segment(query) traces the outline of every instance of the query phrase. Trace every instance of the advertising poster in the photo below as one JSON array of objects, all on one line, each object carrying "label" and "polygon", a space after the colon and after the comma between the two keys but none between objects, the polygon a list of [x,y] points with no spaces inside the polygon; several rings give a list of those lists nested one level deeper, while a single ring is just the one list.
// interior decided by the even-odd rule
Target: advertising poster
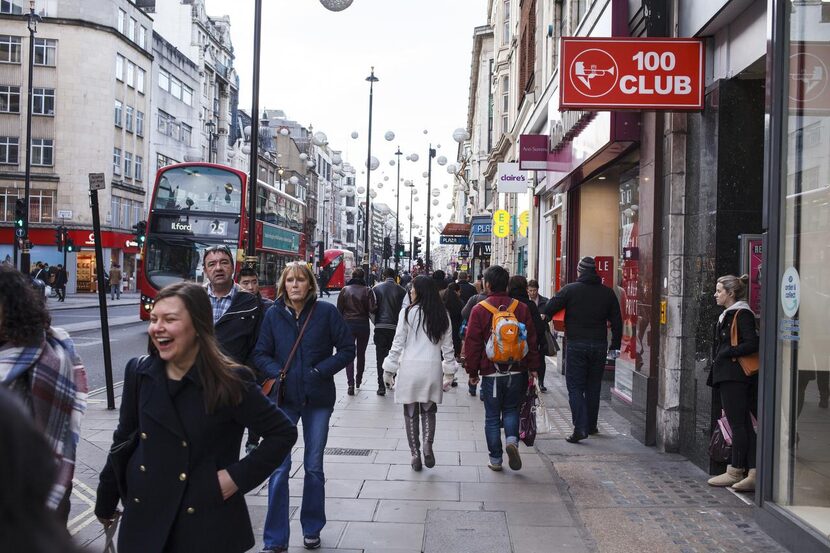
[{"label": "advertising poster", "polygon": [[759,238],[753,238],[748,241],[748,248],[749,252],[748,269],[749,282],[748,291],[748,302],[751,308],[756,315],[760,315],[761,307],[761,271],[763,255],[763,241]]}]

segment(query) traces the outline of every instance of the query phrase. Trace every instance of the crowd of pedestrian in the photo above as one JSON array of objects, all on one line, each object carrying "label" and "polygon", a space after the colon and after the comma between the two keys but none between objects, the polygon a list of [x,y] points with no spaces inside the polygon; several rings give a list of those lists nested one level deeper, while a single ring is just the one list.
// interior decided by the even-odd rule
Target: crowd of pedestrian
[{"label": "crowd of pedestrian", "polygon": [[[564,286],[550,299],[540,296],[538,283],[493,264],[472,284],[467,272],[409,275],[387,268],[373,286],[361,269],[354,269],[335,304],[321,300],[320,279],[305,263],[289,263],[280,274],[274,302],[262,297],[255,269],[236,269],[230,248],[216,246],[205,249],[202,260],[206,285],[183,282],[167,286],[156,295],[148,331],[148,355],[131,360],[126,368],[119,417],[110,453],[100,475],[95,514],[111,535],[120,521],[118,551],[248,551],[255,543],[244,494],[268,479],[269,504],[264,526],[264,553],[285,553],[289,542],[289,480],[298,422],[302,422],[304,470],[300,522],[305,548],[318,549],[326,522],[324,453],[336,399],[335,374],[346,368],[349,397],[364,385],[366,348],[373,338],[377,356],[377,396],[391,394],[401,407],[413,471],[436,467],[434,443],[443,396],[465,372],[469,392],[484,403],[484,430],[490,470],[521,469],[520,409],[530,387],[544,392],[545,358],[559,351],[550,323],[564,309],[565,377],[574,430],[566,440],[576,444],[597,433],[601,382],[607,360],[618,355],[623,330],[619,302],[612,288],[604,286],[591,257],[580,259],[577,280]],[[52,551],[69,540],[65,531],[76,449],[87,392],[84,368],[67,333],[51,327],[48,311],[32,283],[49,275],[46,266],[26,277],[7,265],[0,266],[0,382],[16,399],[3,404],[7,393],[1,389],[0,446],[34,431],[33,450],[50,448],[55,470],[44,470],[36,482],[22,479],[7,489],[43,500],[18,513],[5,493],[0,518],[7,528],[17,528],[18,551]],[[726,472],[708,483],[747,492],[755,488],[754,427],[757,376],[744,373],[738,359],[758,351],[758,341],[743,279],[729,276],[717,280],[715,301],[725,309],[715,327],[711,384],[717,388],[733,433],[732,461]],[[115,264],[109,273],[112,296],[120,294],[120,268]],[[4,479],[32,453],[27,450],[7,462]],[[31,521],[46,530],[39,537]]]}]

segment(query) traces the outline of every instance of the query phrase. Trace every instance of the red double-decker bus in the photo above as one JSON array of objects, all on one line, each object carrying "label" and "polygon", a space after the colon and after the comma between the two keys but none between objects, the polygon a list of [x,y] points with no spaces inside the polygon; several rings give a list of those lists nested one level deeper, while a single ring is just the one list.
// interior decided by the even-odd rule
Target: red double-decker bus
[{"label": "red double-decker bus", "polygon": [[[242,266],[248,229],[247,174],[226,166],[204,163],[183,163],[164,167],[157,172],[147,218],[147,233],[137,269],[138,288],[141,294],[140,317],[148,320],[154,297],[166,285],[185,280],[201,283],[205,281],[202,263],[204,249],[216,245],[227,245],[235,254],[236,275]],[[286,263],[304,259],[306,244],[302,226],[306,219],[306,203],[266,183],[257,181],[256,243],[260,288],[265,297],[273,298],[278,277]]]},{"label": "red double-decker bus", "polygon": [[329,249],[324,252],[323,262],[321,266],[326,272],[329,277],[327,283],[327,289],[342,289],[351,278],[354,265],[354,255],[350,250],[333,249]]}]

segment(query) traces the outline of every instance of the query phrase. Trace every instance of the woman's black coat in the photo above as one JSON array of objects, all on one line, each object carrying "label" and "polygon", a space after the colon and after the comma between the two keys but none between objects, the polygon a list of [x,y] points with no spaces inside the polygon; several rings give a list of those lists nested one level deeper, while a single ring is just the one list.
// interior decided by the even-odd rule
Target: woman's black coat
[{"label": "woman's black coat", "polygon": [[[173,398],[169,391],[164,361],[154,356],[126,373],[118,428],[114,434],[114,444],[122,443],[137,427],[140,433],[139,444],[127,466],[127,490],[117,549],[122,553],[161,553],[166,550],[180,553],[214,551],[232,553],[250,550],[255,543],[244,494],[262,483],[285,460],[297,438],[296,428],[280,410],[251,382],[246,381],[242,400],[238,406],[217,409],[213,414],[207,414],[198,367],[193,367],[181,381],[181,388]],[[114,471],[108,461],[100,476],[95,513],[100,517],[109,518],[115,511],[119,498]],[[248,427],[265,439],[251,454],[239,460],[242,433]],[[220,469],[226,469],[240,491],[223,501],[217,475]]]},{"label": "woman's black coat", "polygon": [[541,354],[539,358],[542,364],[546,363],[544,357],[546,353],[546,337],[545,335],[548,330],[548,326],[543,320],[537,305],[534,301],[530,300],[525,290],[520,291],[513,291],[509,295],[528,306],[533,322],[533,328],[527,328],[528,332],[536,331],[537,337],[537,343]]},{"label": "woman's black coat", "polygon": [[[750,382],[754,379],[757,380],[757,374],[747,378],[736,358],[758,352],[759,348],[759,340],[755,324],[754,314],[748,309],[726,311],[722,322],[714,324],[714,337],[712,351],[713,366],[711,376],[711,384],[715,385],[721,382],[731,381],[742,382]],[[731,344],[731,324],[737,312],[738,344],[734,348]]]}]

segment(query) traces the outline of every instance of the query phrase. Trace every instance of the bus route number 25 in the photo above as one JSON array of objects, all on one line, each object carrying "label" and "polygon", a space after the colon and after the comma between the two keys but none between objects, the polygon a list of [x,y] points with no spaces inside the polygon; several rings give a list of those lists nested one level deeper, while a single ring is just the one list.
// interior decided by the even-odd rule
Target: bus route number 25
[{"label": "bus route number 25", "polygon": [[210,234],[215,235],[220,235],[224,236],[227,232],[227,222],[223,221],[211,221],[210,226]]}]

